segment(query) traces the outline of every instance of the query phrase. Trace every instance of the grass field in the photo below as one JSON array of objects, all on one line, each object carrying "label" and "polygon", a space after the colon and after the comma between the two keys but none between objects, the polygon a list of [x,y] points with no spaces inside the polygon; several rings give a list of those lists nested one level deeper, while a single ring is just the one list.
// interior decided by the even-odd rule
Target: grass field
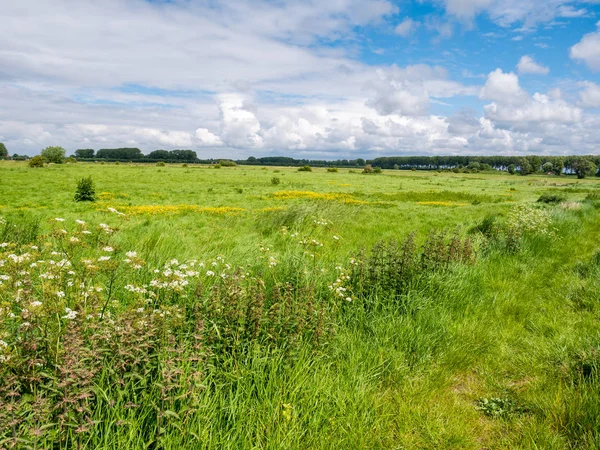
[{"label": "grass field", "polygon": [[[0,423],[0,448],[108,448],[471,449],[529,448],[541,449],[600,448],[599,354],[600,336],[598,283],[600,279],[599,180],[564,177],[389,171],[379,175],[287,168],[70,164],[31,170],[24,163],[0,162]],[[95,202],[73,202],[77,180],[91,174],[99,199]],[[564,197],[557,203],[535,203],[543,193]]]}]

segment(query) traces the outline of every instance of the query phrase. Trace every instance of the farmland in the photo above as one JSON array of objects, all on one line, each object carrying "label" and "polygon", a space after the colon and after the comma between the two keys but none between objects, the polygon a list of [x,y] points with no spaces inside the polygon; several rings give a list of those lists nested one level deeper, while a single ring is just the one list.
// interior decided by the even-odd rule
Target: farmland
[{"label": "farmland", "polygon": [[[229,167],[82,163],[30,168],[23,162],[0,162],[0,341],[0,448],[333,448],[549,448],[595,448],[600,437],[598,283],[600,275],[598,232],[600,181],[570,177],[384,170],[382,174],[363,174],[356,170],[298,172],[297,168]],[[94,202],[73,202],[77,180],[89,176],[94,180],[98,199]],[[543,195],[556,197],[556,202],[536,202]]]}]

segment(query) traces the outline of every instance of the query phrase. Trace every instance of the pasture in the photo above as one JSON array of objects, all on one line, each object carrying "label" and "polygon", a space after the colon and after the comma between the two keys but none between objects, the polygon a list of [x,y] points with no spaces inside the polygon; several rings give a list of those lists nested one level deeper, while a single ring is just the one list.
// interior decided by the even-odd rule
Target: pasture
[{"label": "pasture", "polygon": [[[0,448],[177,449],[181,448],[370,449],[596,448],[600,440],[599,357],[600,334],[598,284],[600,280],[599,206],[600,181],[560,176],[522,176],[505,174],[392,171],[368,175],[347,170],[300,172],[295,168],[228,167],[78,163],[31,169],[23,163],[0,161]],[[89,176],[94,180],[97,202],[73,202],[77,180]],[[544,193],[559,197],[557,202],[537,203]]]}]

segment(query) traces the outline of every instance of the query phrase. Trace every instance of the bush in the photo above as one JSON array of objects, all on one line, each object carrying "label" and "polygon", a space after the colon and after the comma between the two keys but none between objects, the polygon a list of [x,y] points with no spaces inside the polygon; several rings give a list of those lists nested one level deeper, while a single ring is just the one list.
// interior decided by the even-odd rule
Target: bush
[{"label": "bush", "polygon": [[94,184],[91,176],[88,176],[79,180],[77,184],[76,193],[74,199],[75,202],[87,201],[94,202],[96,199],[96,194]]},{"label": "bush", "polygon": [[362,173],[365,174],[369,174],[373,173],[373,169],[371,165],[370,164],[366,164],[368,165],[365,165],[363,170]]},{"label": "bush", "polygon": [[382,172],[382,171],[381,167],[374,167],[373,169],[373,173],[377,174],[381,174]]},{"label": "bush", "polygon": [[69,164],[73,164],[77,162],[77,160],[73,157],[69,157],[65,159],[65,163]]},{"label": "bush", "polygon": [[[343,291],[358,299],[365,301],[387,299],[392,299],[406,293],[409,287],[425,276],[434,272],[447,270],[452,264],[474,264],[476,257],[470,238],[461,238],[458,231],[450,235],[447,231],[439,231],[432,230],[422,247],[418,247],[415,240],[415,233],[410,234],[402,243],[394,240],[376,242],[370,252],[361,254],[351,261],[352,269],[349,280]],[[378,297],[371,294],[383,294]]]},{"label": "bush", "polygon": [[566,198],[562,196],[555,194],[543,194],[538,198],[537,202],[540,203],[553,204],[557,204],[562,202],[566,200]]},{"label": "bush", "polygon": [[222,166],[219,164],[215,164],[213,167],[213,168],[218,169],[220,169]]},{"label": "bush", "polygon": [[49,146],[42,150],[40,155],[46,159],[50,163],[62,164],[65,160],[66,150],[59,146]]},{"label": "bush", "polygon": [[274,185],[279,185],[281,181],[279,177],[274,177],[272,178],[271,179],[271,184]]},{"label": "bush", "polygon": [[336,173],[338,172],[338,168],[333,167],[329,167],[328,169],[327,167],[327,172],[332,173]]},{"label": "bush", "polygon": [[161,167],[165,167],[165,163],[161,161],[160,161],[156,163],[156,166]]},{"label": "bush", "polygon": [[182,166],[182,167],[187,168],[188,166],[189,165],[184,163]]},{"label": "bush", "polygon": [[303,172],[312,172],[312,168],[310,166],[306,165],[299,168],[298,171]]},{"label": "bush", "polygon": [[35,156],[29,160],[28,165],[28,166],[33,168],[44,167],[45,162],[46,164],[46,160],[43,156],[39,155]]},{"label": "bush", "polygon": [[231,160],[220,160],[218,164],[223,167],[233,167],[238,165],[233,161]]}]

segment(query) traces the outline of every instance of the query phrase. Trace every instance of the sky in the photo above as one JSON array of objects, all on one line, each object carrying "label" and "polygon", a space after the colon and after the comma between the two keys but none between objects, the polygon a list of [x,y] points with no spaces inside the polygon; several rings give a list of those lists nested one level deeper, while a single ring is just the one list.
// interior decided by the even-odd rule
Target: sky
[{"label": "sky", "polygon": [[11,153],[34,155],[48,145],[63,145],[69,155],[79,148],[139,147],[145,153],[158,149],[193,149],[201,157],[241,158],[279,155],[311,159],[367,158],[398,155],[460,155],[593,154],[600,152],[600,0],[230,0],[1,0],[2,32],[0,36],[0,139]]}]

